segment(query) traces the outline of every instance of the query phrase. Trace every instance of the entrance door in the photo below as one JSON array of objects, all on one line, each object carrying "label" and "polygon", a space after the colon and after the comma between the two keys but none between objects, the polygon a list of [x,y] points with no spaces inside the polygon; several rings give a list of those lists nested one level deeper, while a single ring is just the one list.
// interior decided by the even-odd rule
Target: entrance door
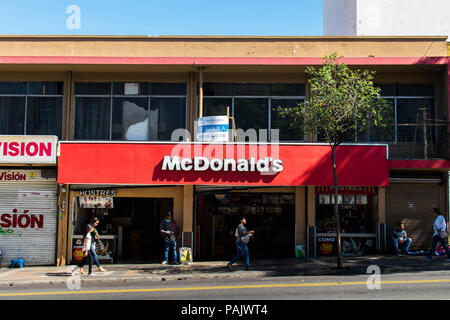
[{"label": "entrance door", "polygon": [[158,262],[162,261],[163,245],[161,234],[159,229],[160,223],[167,212],[173,210],[173,199],[169,198],[114,198],[114,208],[109,210],[108,216],[105,216],[101,221],[100,227],[110,224],[115,233],[121,229],[122,230],[122,240],[121,257],[118,263],[131,263]]},{"label": "entrance door", "polygon": [[246,216],[248,230],[255,230],[255,234],[249,243],[250,256],[255,259],[293,258],[295,253],[294,247],[295,235],[295,203],[293,194],[245,193],[219,193],[198,195],[198,201],[196,222],[197,226],[196,230],[200,230],[200,235],[196,235],[197,241],[200,245],[199,259],[213,259],[222,260],[231,259],[236,253],[236,245],[235,230],[238,225],[241,216]]}]

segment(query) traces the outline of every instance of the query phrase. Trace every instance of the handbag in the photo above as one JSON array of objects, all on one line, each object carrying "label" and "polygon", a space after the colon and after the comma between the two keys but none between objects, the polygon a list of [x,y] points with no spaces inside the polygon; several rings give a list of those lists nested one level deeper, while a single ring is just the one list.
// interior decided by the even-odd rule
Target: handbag
[{"label": "handbag", "polygon": [[439,231],[438,233],[440,238],[443,239],[448,239],[449,235],[448,231],[446,230],[442,230],[444,231]]},{"label": "handbag", "polygon": [[253,234],[247,234],[249,235],[243,236],[241,237],[241,241],[246,244],[249,242],[250,238],[252,235]]}]

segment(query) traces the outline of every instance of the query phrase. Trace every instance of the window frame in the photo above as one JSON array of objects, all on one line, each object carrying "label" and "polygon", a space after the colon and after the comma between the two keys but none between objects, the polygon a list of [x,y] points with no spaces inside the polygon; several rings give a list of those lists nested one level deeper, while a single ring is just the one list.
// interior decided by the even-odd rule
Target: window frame
[{"label": "window frame", "polygon": [[[234,89],[232,89],[233,95],[217,95],[219,96],[204,95],[203,98],[214,98],[231,99],[232,104],[231,107],[231,115],[234,119],[235,115],[235,99],[267,99],[267,103],[268,107],[267,112],[268,118],[267,122],[268,136],[268,142],[271,142],[271,130],[276,128],[271,127],[272,123],[271,119],[272,103],[272,99],[277,100],[277,99],[282,100],[303,100],[303,104],[306,100],[306,83],[284,83],[287,84],[297,84],[305,86],[305,96],[296,96],[288,95],[290,96],[268,95],[264,95],[260,96],[256,95],[234,95]],[[305,136],[303,133],[303,140],[280,140],[279,142],[287,143],[292,142],[305,142]],[[197,94],[197,116],[199,113],[199,101],[200,97]],[[268,85],[277,84],[272,82],[270,83],[262,83]],[[238,84],[242,83],[235,82],[231,83],[231,85]],[[211,82],[214,83],[222,83],[220,82]],[[261,84],[260,82],[256,84]]]},{"label": "window frame", "polygon": [[[55,98],[62,98],[61,103],[61,113],[63,116],[64,100],[64,91],[61,95],[49,94],[28,94],[28,83],[36,82],[41,83],[49,83],[54,82],[59,83],[63,83],[64,87],[64,81],[1,81],[4,82],[16,82],[25,84],[25,93],[21,94],[1,94],[0,92],[0,97],[25,97],[24,104],[25,102],[24,109],[24,121],[23,128],[24,126],[23,135],[28,136],[27,132],[28,114],[28,97],[34,97],[38,98],[42,97]],[[60,127],[62,128],[62,122]],[[57,136],[59,134],[53,134]],[[62,135],[62,129],[61,133]]]},{"label": "window frame", "polygon": [[[185,119],[184,123],[185,129],[187,126],[187,110],[188,106],[187,91],[187,82],[156,82],[134,81],[114,81],[110,82],[102,82],[110,84],[110,95],[102,94],[95,94],[91,95],[87,94],[74,94],[74,115],[76,114],[76,97],[87,98],[89,97],[94,98],[110,98],[110,108],[109,131],[109,139],[100,141],[134,141],[132,140],[113,140],[112,137],[113,113],[114,105],[114,98],[147,98],[148,107],[147,114],[150,120],[151,102],[151,98],[185,98]],[[186,89],[186,95],[156,95],[146,94],[148,95],[136,94],[137,95],[114,94],[114,83],[145,83],[151,85],[152,83],[179,84],[184,84]],[[75,139],[76,120],[74,116],[73,120],[73,127],[72,134],[73,140],[82,141],[82,140]],[[77,83],[103,83],[100,81],[92,81],[78,81],[74,83],[75,87]],[[138,140],[141,141],[153,141],[155,140]],[[155,141],[165,141],[167,140],[159,140],[159,139]],[[95,141],[98,139],[92,139],[91,141]]]}]

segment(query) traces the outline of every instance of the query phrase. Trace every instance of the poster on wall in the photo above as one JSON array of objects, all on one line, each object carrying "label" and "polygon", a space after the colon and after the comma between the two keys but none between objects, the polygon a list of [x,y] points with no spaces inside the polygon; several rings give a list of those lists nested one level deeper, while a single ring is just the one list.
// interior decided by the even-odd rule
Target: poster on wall
[{"label": "poster on wall", "polygon": [[104,197],[92,196],[88,196],[86,197],[79,197],[80,207],[83,208],[114,208],[113,203],[113,197]]}]

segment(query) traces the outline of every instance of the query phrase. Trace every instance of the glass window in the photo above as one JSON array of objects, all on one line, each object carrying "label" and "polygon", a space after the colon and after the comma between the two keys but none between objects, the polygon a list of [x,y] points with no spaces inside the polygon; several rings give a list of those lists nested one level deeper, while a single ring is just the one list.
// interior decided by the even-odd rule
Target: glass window
[{"label": "glass window", "polygon": [[129,83],[123,82],[116,82],[114,83],[113,84],[113,94],[116,95],[148,95],[149,93],[149,85],[148,83],[136,82]]},{"label": "glass window", "polygon": [[384,84],[376,83],[375,86],[380,88],[380,95],[383,97],[388,97],[395,96],[395,84]]},{"label": "glass window", "polygon": [[150,94],[153,95],[182,95],[182,96],[186,95],[186,84],[184,83],[151,83],[151,90]]},{"label": "glass window", "polygon": [[75,102],[75,139],[98,140],[110,140],[110,98],[84,97],[76,97]]},{"label": "glass window", "polygon": [[384,119],[388,122],[386,128],[374,127],[370,128],[364,132],[358,131],[357,138],[358,142],[393,142],[395,139],[395,124],[394,126],[395,118],[395,98],[385,98],[391,107],[391,114],[389,115],[390,119]]},{"label": "glass window", "polygon": [[114,98],[113,106],[112,129],[112,140],[149,140],[148,108],[148,98]]},{"label": "glass window", "polygon": [[268,129],[268,99],[260,98],[235,98],[234,116],[236,124],[236,129],[242,129],[245,131],[249,129],[255,129],[258,134],[258,129]]},{"label": "glass window", "polygon": [[229,111],[231,115],[232,109],[232,98],[204,98],[203,103],[203,116],[210,116],[227,115],[227,107],[229,107]]},{"label": "glass window", "polygon": [[398,84],[397,87],[397,96],[409,96],[424,97],[426,96],[431,97],[435,97],[434,86],[433,84]]},{"label": "glass window", "polygon": [[[77,83],[75,91],[76,110],[75,127],[75,139],[124,140],[170,140],[174,129],[185,128],[186,110],[186,83],[159,83],[137,82],[115,82],[113,83]],[[82,97],[82,95],[97,95],[105,97]],[[113,90],[113,95],[111,95],[111,85]]]},{"label": "glass window", "polygon": [[203,95],[206,96],[233,96],[233,84],[231,83],[204,83],[203,88]]},{"label": "glass window", "polygon": [[27,93],[31,95],[63,95],[63,82],[28,82],[27,85]]},{"label": "glass window", "polygon": [[186,117],[185,113],[186,107],[186,98],[180,98],[151,98],[150,107],[150,140],[171,141],[172,133],[175,129],[185,128],[185,121]]},{"label": "glass window", "polygon": [[75,85],[75,94],[78,95],[111,95],[111,83],[99,83],[81,82],[77,82]]},{"label": "glass window", "polygon": [[24,82],[0,82],[0,94],[16,94],[21,95],[26,93],[26,83]]},{"label": "glass window", "polygon": [[246,84],[234,84],[234,95],[237,96],[269,96],[269,93],[270,85],[266,84],[244,83]]},{"label": "glass window", "polygon": [[32,97],[28,97],[27,116],[27,123],[26,134],[33,135],[56,135],[61,138],[62,124],[62,111],[63,97]]},{"label": "glass window", "polygon": [[25,112],[25,97],[0,97],[0,134],[14,135],[15,134],[21,135],[24,134]]},{"label": "glass window", "polygon": [[280,83],[278,84],[272,84],[271,89],[271,95],[274,96],[305,96],[305,85],[303,84],[284,84]]},{"label": "glass window", "polygon": [[[426,98],[420,98],[416,99],[412,98],[399,99],[397,101],[397,124],[417,124],[421,122],[423,118],[423,111],[418,110],[424,108],[427,110],[427,118],[435,119],[434,110],[434,99]],[[423,135],[423,130],[421,126],[398,126],[397,131],[397,142],[412,142],[423,143],[424,138]]]},{"label": "glass window", "polygon": [[302,127],[302,123],[294,124],[291,127],[292,119],[282,118],[277,110],[278,107],[287,108],[289,109],[297,107],[299,104],[304,102],[304,99],[299,100],[293,99],[271,99],[271,129],[279,129],[279,141],[304,141],[304,128]]}]

